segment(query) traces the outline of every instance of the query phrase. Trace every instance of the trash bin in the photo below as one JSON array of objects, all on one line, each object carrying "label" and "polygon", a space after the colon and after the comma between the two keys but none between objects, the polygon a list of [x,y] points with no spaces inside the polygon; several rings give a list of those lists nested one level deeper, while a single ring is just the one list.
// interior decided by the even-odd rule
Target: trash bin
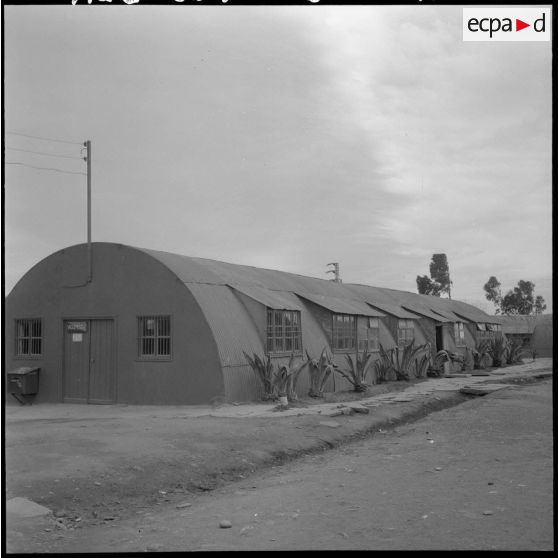
[{"label": "trash bin", "polygon": [[8,372],[8,391],[21,403],[27,403],[26,396],[36,395],[38,391],[39,379],[39,374],[40,368],[22,367],[21,368]]}]

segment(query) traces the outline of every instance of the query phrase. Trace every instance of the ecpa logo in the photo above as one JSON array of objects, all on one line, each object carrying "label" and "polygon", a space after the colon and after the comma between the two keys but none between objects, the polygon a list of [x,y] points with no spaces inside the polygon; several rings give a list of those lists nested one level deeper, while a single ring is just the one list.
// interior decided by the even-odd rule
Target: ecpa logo
[{"label": "ecpa logo", "polygon": [[551,34],[551,8],[515,8],[463,8],[463,41],[549,41]]}]

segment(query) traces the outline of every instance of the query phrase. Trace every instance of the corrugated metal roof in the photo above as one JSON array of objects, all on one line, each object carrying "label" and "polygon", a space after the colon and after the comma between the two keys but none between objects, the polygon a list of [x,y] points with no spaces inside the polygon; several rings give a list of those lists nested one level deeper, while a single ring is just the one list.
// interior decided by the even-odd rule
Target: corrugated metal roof
[{"label": "corrugated metal roof", "polygon": [[444,315],[453,322],[458,321],[464,322],[487,323],[499,323],[499,320],[494,320],[494,316],[491,316],[478,308],[469,304],[459,301],[453,299],[449,299],[428,295],[417,294],[415,295],[420,303],[427,306],[433,311]]},{"label": "corrugated metal roof", "polygon": [[246,312],[240,301],[234,294],[229,287],[217,285],[191,284],[188,287],[200,306],[214,335],[222,365],[227,366],[247,363],[242,351],[249,353],[261,353],[262,341],[252,321],[244,319]]},{"label": "corrugated metal roof", "polygon": [[457,315],[449,309],[442,309],[437,308],[431,310],[437,314],[446,319],[447,322],[461,322],[468,323],[468,321],[462,317]]},{"label": "corrugated metal roof", "polygon": [[[438,313],[448,321],[468,321],[480,323],[501,323],[500,318],[489,315],[474,306],[459,301],[404,291],[355,284],[337,283],[326,279],[312,278],[286,272],[233,264],[200,258],[188,257],[170,253],[138,248],[156,259],[173,271],[180,280],[188,284],[230,285],[239,290],[244,289],[245,294],[253,298],[266,301],[279,307],[286,303],[268,292],[294,293],[311,300],[311,296],[321,296],[331,301],[329,309],[333,306],[339,312],[378,316],[369,308],[365,314],[362,305],[366,303],[378,311],[393,315],[403,319],[416,319],[420,316],[426,316],[425,311]],[[437,319],[428,313],[429,319]],[[404,308],[416,308],[408,311]]]},{"label": "corrugated metal roof", "polygon": [[229,287],[240,292],[262,304],[270,308],[280,310],[302,310],[302,306],[299,300],[292,293],[286,292],[274,291],[251,285],[247,285],[229,284]]},{"label": "corrugated metal roof", "polygon": [[406,293],[397,291],[364,285],[346,284],[345,286],[372,307],[376,308],[383,312],[397,317],[403,319],[420,319],[417,315],[405,310],[401,307],[401,303]]},{"label": "corrugated metal roof", "polygon": [[452,320],[434,312],[424,306],[417,304],[407,303],[402,305],[402,308],[421,315],[422,316],[444,323],[452,321]]},{"label": "corrugated metal roof", "polygon": [[502,325],[502,330],[504,334],[533,334],[535,328],[535,324],[521,323],[516,324],[510,324]]},{"label": "corrugated metal roof", "polygon": [[487,323],[500,324],[501,320],[497,317],[489,315],[478,308],[469,304],[455,300],[451,300],[451,308],[454,313],[470,321],[480,323]]},{"label": "corrugated metal roof", "polygon": [[400,306],[394,304],[390,304],[383,302],[379,303],[375,301],[375,302],[367,301],[368,304],[379,309],[384,312],[392,315],[398,318],[403,319],[418,319],[421,317],[414,313],[410,312],[404,309]]},{"label": "corrugated metal roof", "polygon": [[375,310],[365,303],[357,300],[345,299],[322,295],[318,295],[306,293],[295,293],[301,298],[306,299],[335,313],[359,315],[371,317],[383,317],[386,315],[376,310]]},{"label": "corrugated metal roof", "polygon": [[502,316],[502,332],[510,334],[514,333],[517,334],[533,334],[537,321],[537,316],[517,315],[518,316]]}]

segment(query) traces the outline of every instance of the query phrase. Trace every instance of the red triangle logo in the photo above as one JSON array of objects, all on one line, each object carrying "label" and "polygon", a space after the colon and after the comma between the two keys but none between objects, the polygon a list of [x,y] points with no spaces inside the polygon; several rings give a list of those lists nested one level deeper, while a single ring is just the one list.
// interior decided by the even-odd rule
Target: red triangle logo
[{"label": "red triangle logo", "polygon": [[516,31],[519,31],[526,28],[530,26],[530,24],[526,23],[519,19],[516,19]]}]

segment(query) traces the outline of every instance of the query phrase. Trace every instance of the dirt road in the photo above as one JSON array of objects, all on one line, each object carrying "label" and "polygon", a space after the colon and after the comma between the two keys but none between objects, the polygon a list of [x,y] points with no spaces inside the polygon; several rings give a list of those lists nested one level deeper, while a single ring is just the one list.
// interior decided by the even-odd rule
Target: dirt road
[{"label": "dirt road", "polygon": [[354,443],[275,468],[206,493],[184,496],[183,502],[161,502],[139,509],[128,519],[71,530],[57,529],[47,526],[29,536],[22,531],[12,539],[11,551],[25,548],[34,552],[98,552],[147,551],[345,549],[553,550],[553,495],[552,383],[548,380],[535,384],[517,385],[433,414],[409,425],[380,433],[367,440]]}]

